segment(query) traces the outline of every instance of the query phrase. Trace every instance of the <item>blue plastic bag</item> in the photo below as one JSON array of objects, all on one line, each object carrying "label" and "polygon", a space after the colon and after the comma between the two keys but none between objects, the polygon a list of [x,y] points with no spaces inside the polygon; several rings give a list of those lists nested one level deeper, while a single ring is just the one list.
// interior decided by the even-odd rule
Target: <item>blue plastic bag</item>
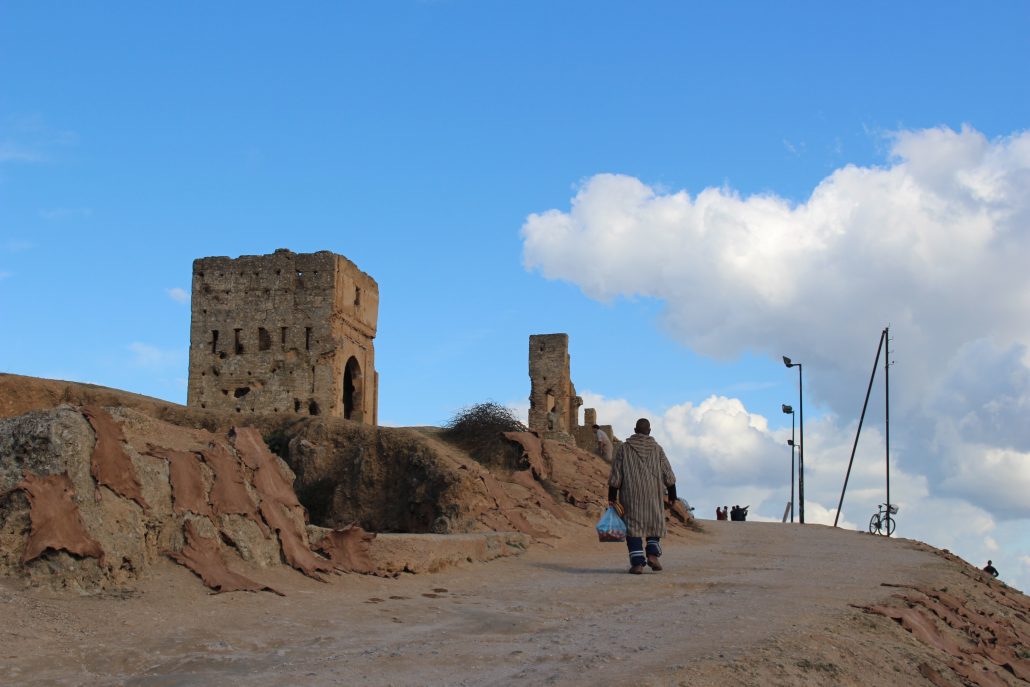
[{"label": "blue plastic bag", "polygon": [[609,507],[602,516],[596,525],[599,541],[604,542],[623,542],[626,540],[627,532],[626,526],[613,507]]}]

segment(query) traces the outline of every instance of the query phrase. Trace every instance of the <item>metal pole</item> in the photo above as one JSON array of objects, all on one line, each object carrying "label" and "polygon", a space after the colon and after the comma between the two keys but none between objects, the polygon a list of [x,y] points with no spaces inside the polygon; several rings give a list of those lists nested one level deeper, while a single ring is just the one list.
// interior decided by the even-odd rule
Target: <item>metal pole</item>
[{"label": "metal pole", "polygon": [[799,520],[800,524],[805,524],[804,479],[804,457],[805,445],[803,415],[803,389],[802,376],[803,378],[802,364],[798,362],[799,374],[799,393],[800,427],[801,445],[799,453],[799,485],[798,489],[799,507]]},{"label": "metal pole", "polygon": [[879,340],[876,354],[865,398],[863,405],[850,459],[835,518],[834,527],[836,527],[840,516],[844,497],[848,483],[853,463],[869,400],[871,391],[878,365],[879,358],[884,345],[884,341],[886,334],[885,329]]},{"label": "metal pole", "polygon": [[[892,520],[891,513],[890,481],[889,458],[890,433],[889,426],[889,378],[890,356],[890,349],[889,326],[883,330],[883,337],[885,341],[886,350],[885,359],[885,417],[886,477],[887,511],[888,523]],[[887,531],[887,536],[890,537],[890,529],[888,526]]]},{"label": "metal pole", "polygon": [[795,418],[793,413],[791,413],[792,419],[791,461],[790,483],[791,487],[790,506],[790,515],[791,523],[794,523],[795,484]]}]

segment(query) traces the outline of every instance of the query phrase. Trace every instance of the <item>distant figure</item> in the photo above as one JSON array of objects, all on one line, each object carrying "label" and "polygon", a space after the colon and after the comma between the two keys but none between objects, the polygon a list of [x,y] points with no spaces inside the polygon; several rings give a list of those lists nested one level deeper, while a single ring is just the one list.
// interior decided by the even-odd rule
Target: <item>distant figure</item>
[{"label": "distant figure", "polygon": [[650,436],[650,422],[642,417],[636,423],[633,435],[620,444],[614,456],[609,477],[608,501],[610,506],[620,501],[625,509],[624,521],[627,527],[627,542],[631,566],[628,573],[642,574],[646,564],[656,571],[663,570],[658,558],[662,555],[659,539],[667,533],[663,502],[663,489],[667,494],[672,508],[682,507],[676,497],[675,476],[663,448]]},{"label": "distant figure", "polygon": [[988,560],[987,565],[982,569],[996,579],[999,575],[999,572],[993,565],[991,560]]},{"label": "distant figure", "polygon": [[592,427],[596,433],[598,444],[598,455],[604,459],[609,465],[612,461],[613,455],[613,446],[611,440],[605,432],[595,423]]},{"label": "distant figure", "polygon": [[740,507],[739,505],[735,505],[730,513],[730,519],[733,521],[746,521],[747,512],[750,506]]},{"label": "distant figure", "polygon": [[560,431],[559,426],[559,420],[556,406],[552,407],[547,416],[548,420],[548,427],[550,431]]},{"label": "distant figure", "polygon": [[721,507],[717,506],[716,513],[716,519],[719,521],[725,520],[726,516]]}]

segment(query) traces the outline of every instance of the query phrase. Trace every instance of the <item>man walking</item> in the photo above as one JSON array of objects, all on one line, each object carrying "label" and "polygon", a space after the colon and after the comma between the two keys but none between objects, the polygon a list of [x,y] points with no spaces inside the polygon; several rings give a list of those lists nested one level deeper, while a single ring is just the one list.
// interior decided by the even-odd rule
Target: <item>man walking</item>
[{"label": "man walking", "polygon": [[642,574],[646,564],[656,571],[663,570],[658,558],[662,555],[660,540],[667,532],[663,506],[663,490],[666,490],[671,504],[676,504],[675,476],[663,448],[650,436],[650,422],[642,417],[636,423],[633,435],[618,447],[615,453],[609,479],[609,505],[619,501],[625,509],[624,521],[627,527],[627,545],[629,550],[631,574]]}]

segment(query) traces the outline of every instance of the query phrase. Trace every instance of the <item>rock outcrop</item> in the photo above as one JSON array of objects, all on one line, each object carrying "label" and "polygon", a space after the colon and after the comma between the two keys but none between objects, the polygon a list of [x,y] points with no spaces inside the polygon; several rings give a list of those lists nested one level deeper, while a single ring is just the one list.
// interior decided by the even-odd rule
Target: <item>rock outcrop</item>
[{"label": "rock outcrop", "polygon": [[[0,421],[0,571],[34,581],[83,589],[99,589],[129,585],[164,555],[192,569],[206,584],[219,591],[271,589],[231,569],[232,558],[256,568],[287,564],[315,579],[339,569],[354,570],[354,565],[339,566],[312,551],[307,538],[305,512],[292,488],[294,476],[287,465],[268,450],[256,429],[240,427],[223,434],[175,426],[127,408],[75,407],[66,405]],[[368,538],[359,535],[354,545],[367,556]]]},{"label": "rock outcrop", "polygon": [[[434,569],[449,562],[519,554],[531,540],[544,542],[570,535],[593,538],[593,525],[605,507],[608,465],[596,455],[528,432],[506,434],[507,447],[494,462],[482,463],[446,440],[438,429],[373,427],[339,418],[248,415],[245,428],[236,414],[200,411],[102,387],[0,374],[0,427],[0,575],[18,575],[33,581],[94,590],[129,585],[165,555],[188,567],[217,589],[262,589],[260,569],[284,564],[318,580],[335,571],[390,572]],[[395,536],[375,543],[370,532],[431,535],[480,534],[452,540],[448,554],[417,562],[415,552],[444,549]],[[56,529],[43,523],[60,508],[64,527]]]}]

